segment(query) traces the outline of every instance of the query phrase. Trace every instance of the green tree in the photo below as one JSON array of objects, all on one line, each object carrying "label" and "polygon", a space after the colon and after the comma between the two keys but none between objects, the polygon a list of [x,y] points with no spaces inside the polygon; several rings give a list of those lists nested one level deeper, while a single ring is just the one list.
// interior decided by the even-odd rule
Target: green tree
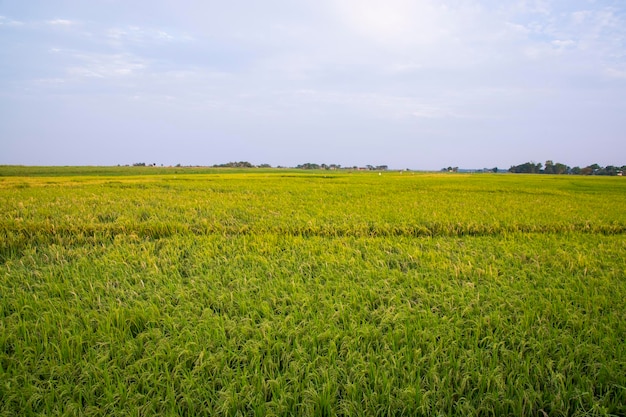
[{"label": "green tree", "polygon": [[554,172],[554,174],[564,174],[568,173],[570,169],[569,166],[566,165],[561,163],[556,163],[553,168]]},{"label": "green tree", "polygon": [[509,172],[516,173],[540,173],[541,171],[542,164],[540,163],[527,162],[521,165],[513,166],[509,169]]}]

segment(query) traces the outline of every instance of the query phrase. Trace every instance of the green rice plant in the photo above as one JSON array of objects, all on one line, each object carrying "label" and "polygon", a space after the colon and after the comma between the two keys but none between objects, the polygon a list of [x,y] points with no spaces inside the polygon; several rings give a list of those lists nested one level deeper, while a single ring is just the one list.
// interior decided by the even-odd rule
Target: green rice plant
[{"label": "green rice plant", "polygon": [[[105,170],[94,176],[62,177],[62,169],[31,177],[2,177],[0,193],[0,415],[622,415],[626,413],[625,297],[626,293],[625,212],[615,209],[626,202],[625,184],[618,178],[591,178],[496,176],[343,173],[327,178],[320,174],[252,173],[150,173],[126,176]],[[12,184],[25,182],[30,187],[14,188]]]}]

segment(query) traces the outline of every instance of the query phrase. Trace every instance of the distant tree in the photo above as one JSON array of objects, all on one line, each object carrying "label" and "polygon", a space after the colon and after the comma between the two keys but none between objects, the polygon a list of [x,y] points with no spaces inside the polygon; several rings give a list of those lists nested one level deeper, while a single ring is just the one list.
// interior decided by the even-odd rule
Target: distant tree
[{"label": "distant tree", "polygon": [[588,166],[586,167],[581,169],[580,174],[583,175],[589,175],[593,174],[594,169],[590,166]]},{"label": "distant tree", "polygon": [[320,165],[315,163],[306,163],[304,164],[302,164],[295,167],[298,169],[320,169]]},{"label": "distant tree", "polygon": [[621,168],[616,166],[609,165],[605,167],[598,169],[595,173],[595,175],[599,175],[614,176],[618,175],[618,173],[623,170]]},{"label": "distant tree", "polygon": [[517,173],[540,173],[541,171],[542,164],[540,163],[526,162],[526,163],[519,165],[510,167],[508,172]]},{"label": "distant tree", "polygon": [[146,166],[145,162],[141,162],[137,163],[133,163],[133,166],[139,167],[139,166],[143,167]]},{"label": "distant tree", "polygon": [[602,167],[596,163],[593,164],[588,166],[587,166],[584,168],[582,168],[581,173],[583,175],[595,175]]},{"label": "distant tree", "polygon": [[554,174],[566,174],[570,171],[570,167],[564,164],[560,163],[556,163],[553,168]]},{"label": "distant tree", "polygon": [[551,160],[547,160],[545,164],[545,169],[544,167],[543,173],[548,174],[564,174],[568,172],[569,172],[570,168],[566,165],[561,163],[555,163]]},{"label": "distant tree", "polygon": [[237,162],[230,162],[223,164],[217,164],[213,165],[213,167],[232,168],[251,168],[255,166],[250,163],[251,162],[244,161],[241,161]]},{"label": "distant tree", "polygon": [[572,168],[562,163],[555,163],[551,160],[547,160],[545,164],[545,168],[541,170],[541,164],[536,164],[532,162],[528,162],[520,165],[510,167],[508,172],[517,173],[534,173],[557,174],[588,175],[600,175],[615,176],[624,171],[625,167],[621,167],[610,165],[603,167],[596,163],[590,165],[583,168],[576,166]]}]

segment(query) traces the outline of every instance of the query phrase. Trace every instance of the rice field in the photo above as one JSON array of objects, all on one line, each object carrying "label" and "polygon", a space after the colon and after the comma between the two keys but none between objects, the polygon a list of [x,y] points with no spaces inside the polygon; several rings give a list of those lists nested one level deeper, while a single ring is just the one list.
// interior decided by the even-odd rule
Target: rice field
[{"label": "rice field", "polygon": [[329,171],[132,168],[42,168],[0,167],[0,415],[169,416],[473,416],[626,416],[626,182],[623,178],[537,175],[384,173]]}]

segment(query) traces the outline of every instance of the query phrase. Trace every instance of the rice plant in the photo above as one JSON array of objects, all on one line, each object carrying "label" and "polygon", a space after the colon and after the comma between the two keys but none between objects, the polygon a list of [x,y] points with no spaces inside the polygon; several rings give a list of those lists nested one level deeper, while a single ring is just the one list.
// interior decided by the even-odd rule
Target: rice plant
[{"label": "rice plant", "polygon": [[283,171],[170,173],[149,172],[133,175],[99,170],[97,175],[70,176],[48,171],[42,176],[4,176],[0,189],[0,415],[521,415],[626,415],[626,239],[626,184],[619,178],[526,177],[503,175],[456,175],[337,173],[287,174]]}]

